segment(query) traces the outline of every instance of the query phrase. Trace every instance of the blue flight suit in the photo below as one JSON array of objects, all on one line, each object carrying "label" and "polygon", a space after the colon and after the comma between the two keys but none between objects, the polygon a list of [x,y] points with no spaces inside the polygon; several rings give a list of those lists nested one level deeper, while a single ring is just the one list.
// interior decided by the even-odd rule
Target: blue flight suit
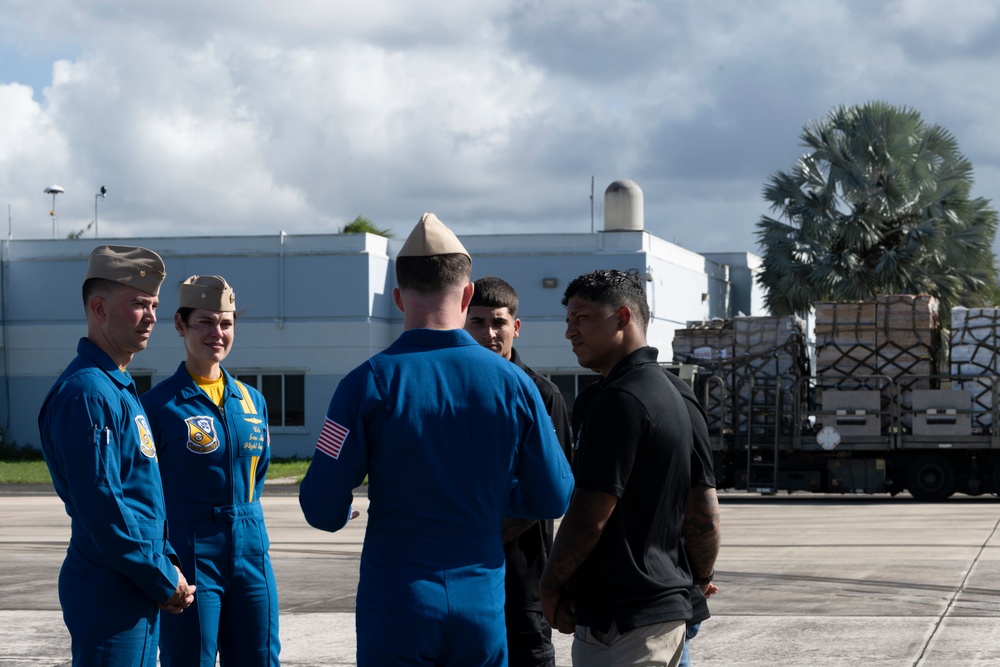
[{"label": "blue flight suit", "polygon": [[245,667],[279,665],[278,595],[268,549],[269,545],[260,500],[270,456],[266,403],[259,391],[238,381],[223,369],[226,390],[221,410],[188,374],[183,361],[174,375],[141,396],[159,449],[159,461],[173,543],[189,581],[198,587],[194,604],[181,615],[163,618],[160,641],[162,666],[215,666],[217,651],[223,664]]},{"label": "blue flight suit", "polygon": [[369,475],[369,515],[361,561],[356,610],[359,666],[430,665],[465,667],[507,664],[504,617],[504,555],[501,532],[503,515],[535,519],[560,517],[567,509],[573,486],[572,474],[535,385],[516,365],[480,345],[464,330],[413,329],[404,332],[390,347],[351,372],[340,383],[332,399],[312,463],[300,487],[300,505],[309,524],[333,532],[348,523],[354,489]]},{"label": "blue flight suit", "polygon": [[71,539],[59,578],[59,596],[65,622],[71,636],[73,665],[152,667],[156,665],[159,611],[157,605],[170,599],[177,587],[176,559],[167,541],[167,524],[156,447],[131,376],[116,365],[106,353],[85,338],[78,343],[78,355],[57,380],[44,401],[38,419],[43,453],[55,487],[71,519]]}]

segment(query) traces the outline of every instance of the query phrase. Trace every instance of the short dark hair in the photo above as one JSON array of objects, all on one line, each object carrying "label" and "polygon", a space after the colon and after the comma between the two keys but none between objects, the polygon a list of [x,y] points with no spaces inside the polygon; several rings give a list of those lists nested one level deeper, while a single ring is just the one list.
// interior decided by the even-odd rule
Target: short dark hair
[{"label": "short dark hair", "polygon": [[411,290],[424,294],[439,292],[447,288],[467,283],[471,274],[471,260],[467,255],[458,253],[430,256],[411,256],[397,257],[395,265],[396,280],[399,288]]},{"label": "short dark hair", "polygon": [[631,269],[627,271],[601,269],[577,277],[567,285],[561,304],[566,306],[571,297],[577,297],[616,308],[626,306],[639,320],[644,334],[649,322],[649,308],[641,275],[638,269]]},{"label": "short dark hair", "polygon": [[469,307],[507,308],[512,318],[516,318],[519,302],[518,295],[512,286],[501,278],[493,276],[485,276],[474,281],[475,290]]},{"label": "short dark hair", "polygon": [[90,299],[95,295],[100,295],[105,297],[109,297],[126,288],[125,284],[103,278],[94,277],[85,280],[82,287],[82,299],[86,308]]},{"label": "short dark hair", "polygon": [[[180,316],[182,322],[186,325],[188,324],[190,315],[194,312],[195,308],[189,307],[179,307],[175,313]],[[235,311],[233,315],[234,322],[241,317],[244,311]]]},{"label": "short dark hair", "polygon": [[185,325],[188,324],[189,319],[190,315],[195,309],[190,307],[179,307],[175,313],[180,316],[181,320]]}]

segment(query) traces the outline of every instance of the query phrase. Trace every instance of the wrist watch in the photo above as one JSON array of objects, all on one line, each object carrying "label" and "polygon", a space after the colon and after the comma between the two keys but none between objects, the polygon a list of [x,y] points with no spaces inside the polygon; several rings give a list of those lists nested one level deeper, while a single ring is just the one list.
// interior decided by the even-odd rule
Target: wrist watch
[{"label": "wrist watch", "polygon": [[708,584],[712,582],[716,573],[714,571],[706,577],[699,579],[695,579],[695,584],[699,586],[703,586]]}]

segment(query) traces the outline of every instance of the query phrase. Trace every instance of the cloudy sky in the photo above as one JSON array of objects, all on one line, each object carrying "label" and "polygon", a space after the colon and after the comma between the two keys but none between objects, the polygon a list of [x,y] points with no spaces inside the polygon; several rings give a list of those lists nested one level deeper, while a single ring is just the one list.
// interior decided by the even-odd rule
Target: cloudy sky
[{"label": "cloudy sky", "polygon": [[[1000,5],[992,0],[425,0],[308,1],[186,0],[135,3],[122,0],[0,0],[0,196],[16,239],[64,237],[93,223],[96,190],[107,185],[109,196],[97,202],[100,237],[333,232],[360,214],[404,237],[423,211],[433,211],[460,234],[591,231],[591,179],[595,182],[597,227],[602,223],[604,189],[616,179],[632,178],[644,191],[646,227],[659,236],[696,251],[755,251],[754,224],[767,209],[759,193],[770,173],[789,169],[802,152],[801,129],[838,105],[880,100],[917,109],[929,123],[948,127],[975,168],[974,195],[1000,202]],[[57,184],[66,190],[56,198],[55,225],[45,187]]]}]

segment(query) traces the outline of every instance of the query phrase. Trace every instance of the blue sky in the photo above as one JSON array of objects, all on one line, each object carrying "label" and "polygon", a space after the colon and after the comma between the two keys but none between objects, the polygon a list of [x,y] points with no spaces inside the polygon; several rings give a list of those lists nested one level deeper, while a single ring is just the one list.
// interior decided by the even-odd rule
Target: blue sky
[{"label": "blue sky", "polygon": [[[974,195],[1000,201],[1000,6],[990,0],[712,0],[478,0],[248,3],[214,2],[129,3],[112,0],[0,1],[0,203],[10,210],[14,238],[52,238],[82,229],[94,220],[94,195],[102,184],[110,188],[97,213],[102,238],[332,232],[360,214],[403,237],[424,211],[433,211],[459,233],[589,232],[591,178],[595,183],[599,226],[604,188],[616,179],[631,178],[644,190],[646,227],[659,236],[697,251],[756,251],[754,224],[767,211],[760,192],[770,173],[789,169],[803,151],[798,138],[803,126],[839,105],[878,100],[918,109],[927,122],[948,127],[975,168]],[[55,183],[66,189],[56,200],[56,226],[44,188]]]}]

